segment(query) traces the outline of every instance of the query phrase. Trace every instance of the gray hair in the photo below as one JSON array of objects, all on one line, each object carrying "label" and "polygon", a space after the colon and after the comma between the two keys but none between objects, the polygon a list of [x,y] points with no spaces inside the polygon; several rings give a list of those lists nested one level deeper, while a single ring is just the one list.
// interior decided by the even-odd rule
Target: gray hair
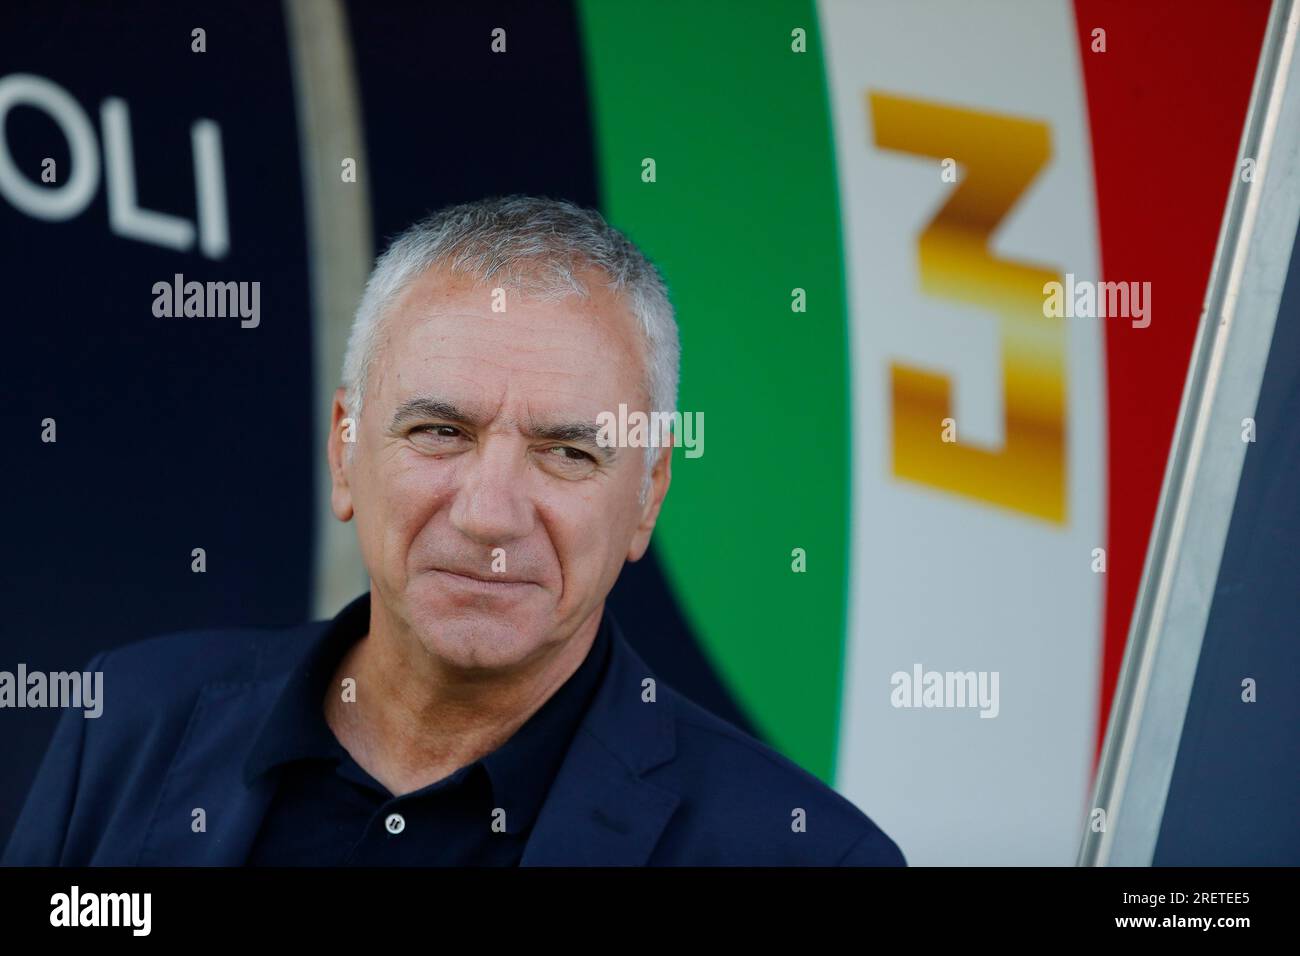
[{"label": "gray hair", "polygon": [[[382,318],[409,283],[435,265],[488,282],[496,280],[531,296],[554,301],[574,295],[586,298],[590,292],[574,273],[591,266],[604,274],[607,288],[625,301],[637,320],[643,341],[644,385],[653,411],[669,416],[676,410],[680,354],[678,331],[667,289],[655,265],[621,232],[607,223],[600,213],[563,200],[515,195],[449,206],[412,225],[396,237],[377,262],[369,278],[352,326],[342,368],[347,414],[359,420],[366,391],[367,375],[380,346]],[[652,445],[646,451],[647,477],[659,449]]]}]

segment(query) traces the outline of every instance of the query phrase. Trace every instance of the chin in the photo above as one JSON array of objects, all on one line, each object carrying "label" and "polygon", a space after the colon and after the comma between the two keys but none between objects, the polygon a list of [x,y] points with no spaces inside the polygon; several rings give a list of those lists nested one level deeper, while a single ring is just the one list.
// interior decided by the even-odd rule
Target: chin
[{"label": "chin", "polygon": [[467,602],[458,595],[448,595],[427,588],[408,603],[411,627],[428,653],[451,665],[468,668],[506,668],[524,661],[545,643],[545,633],[537,626],[548,617],[535,601],[514,602],[511,606],[496,606],[501,603],[491,599]]}]

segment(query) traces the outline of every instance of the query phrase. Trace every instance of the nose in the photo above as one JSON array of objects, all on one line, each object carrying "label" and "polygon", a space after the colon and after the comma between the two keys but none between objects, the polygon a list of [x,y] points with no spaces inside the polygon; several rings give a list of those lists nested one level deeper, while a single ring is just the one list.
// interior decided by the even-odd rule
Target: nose
[{"label": "nose", "polygon": [[481,545],[493,546],[524,538],[532,532],[536,515],[526,487],[526,463],[517,443],[503,438],[495,439],[488,437],[465,464],[449,515],[452,525],[468,538]]}]

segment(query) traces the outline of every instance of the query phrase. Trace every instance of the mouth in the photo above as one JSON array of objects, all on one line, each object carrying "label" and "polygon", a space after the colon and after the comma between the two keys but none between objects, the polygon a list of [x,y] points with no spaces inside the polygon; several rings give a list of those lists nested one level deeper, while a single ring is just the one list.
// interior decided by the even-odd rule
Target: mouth
[{"label": "mouth", "polygon": [[484,594],[492,594],[507,595],[519,593],[526,589],[538,587],[534,582],[498,577],[486,577],[436,568],[432,570],[444,582],[454,588]]}]

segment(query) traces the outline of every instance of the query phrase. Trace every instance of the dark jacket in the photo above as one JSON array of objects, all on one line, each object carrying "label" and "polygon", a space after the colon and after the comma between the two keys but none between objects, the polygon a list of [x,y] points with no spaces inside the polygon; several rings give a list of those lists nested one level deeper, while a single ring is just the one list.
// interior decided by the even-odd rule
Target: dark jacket
[{"label": "dark jacket", "polygon": [[[63,714],[3,858],[4,865],[243,865],[274,792],[274,774],[245,785],[242,771],[250,746],[288,677],[330,623],[315,622],[286,631],[233,630],[183,633],[142,641],[97,655],[85,669],[104,671],[102,717],[87,720],[77,708]],[[608,667],[566,755],[526,844],[522,865],[907,865],[897,846],[853,804],[786,758],[656,681],[656,701],[643,702],[643,679],[654,676],[614,625]],[[204,808],[207,832],[191,831],[192,811]],[[804,832],[791,826],[802,808]]]}]

